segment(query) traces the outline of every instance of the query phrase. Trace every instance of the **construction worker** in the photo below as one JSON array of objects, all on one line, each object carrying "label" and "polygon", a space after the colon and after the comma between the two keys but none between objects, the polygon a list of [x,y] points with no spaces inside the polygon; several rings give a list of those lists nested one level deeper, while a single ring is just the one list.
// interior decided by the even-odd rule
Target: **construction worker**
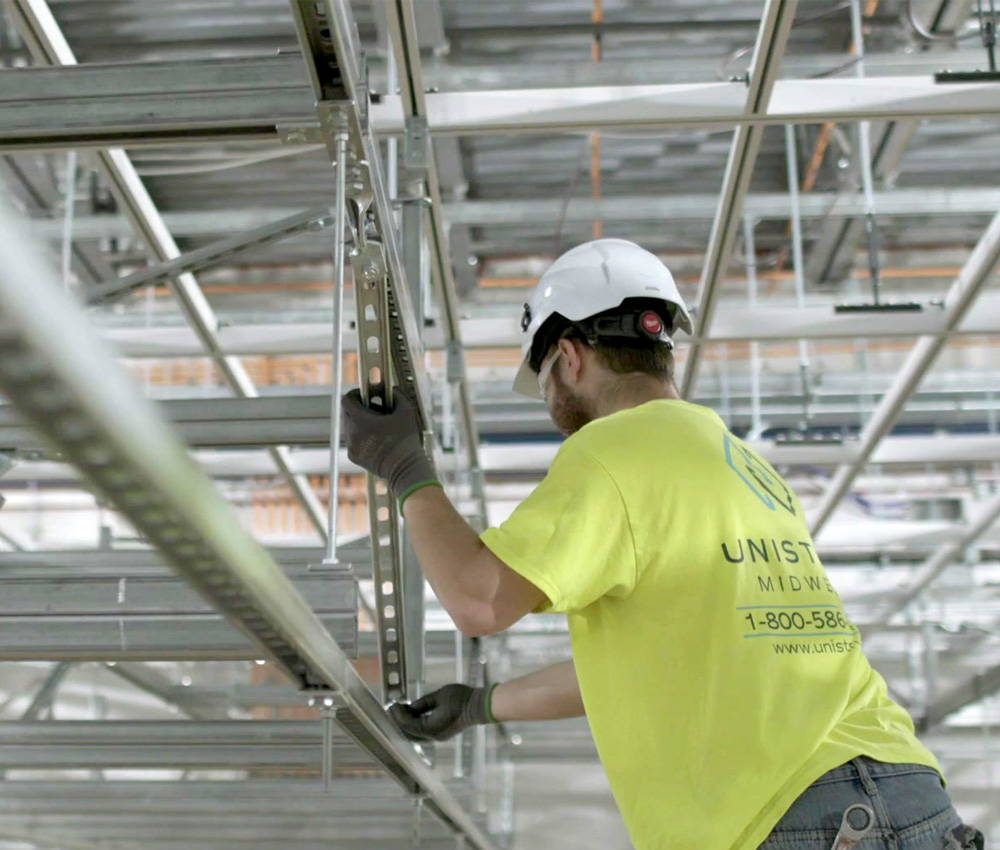
[{"label": "construction worker", "polygon": [[[731,433],[712,410],[681,400],[673,381],[673,331],[692,332],[691,319],[669,271],[654,255],[622,239],[599,239],[563,253],[540,279],[522,318],[524,358],[513,389],[543,399],[556,426],[566,436],[544,480],[502,525],[477,535],[450,503],[423,448],[415,409],[402,393],[391,414],[365,408],[356,390],[344,398],[346,445],[353,461],[386,480],[398,499],[423,573],[462,633],[475,636],[501,632],[530,612],[564,612],[572,638],[573,660],[485,689],[452,684],[390,711],[403,732],[415,740],[443,740],[474,724],[586,716],[631,840],[639,850],[825,850],[856,833],[839,831],[845,811],[856,818],[844,827],[871,838],[861,847],[924,850],[981,846],[982,834],[963,826],[945,791],[937,759],[917,740],[909,714],[889,698],[883,678],[870,667],[839,597],[820,563],[798,499],[771,465]],[[868,825],[855,820],[867,810],[874,818]]]}]

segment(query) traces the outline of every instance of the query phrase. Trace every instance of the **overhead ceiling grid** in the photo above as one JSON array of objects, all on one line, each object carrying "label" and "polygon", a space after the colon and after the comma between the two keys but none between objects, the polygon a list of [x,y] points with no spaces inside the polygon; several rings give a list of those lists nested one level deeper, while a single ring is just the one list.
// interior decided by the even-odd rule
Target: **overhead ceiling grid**
[{"label": "overhead ceiling grid", "polygon": [[630,238],[660,255],[694,311],[694,335],[678,335],[678,385],[686,398],[708,405],[784,473],[801,498],[824,563],[865,639],[865,650],[945,766],[958,811],[1000,843],[1000,82],[989,74],[976,0],[552,0],[501,4],[487,0],[5,0],[0,11],[0,493],[0,849],[427,847],[629,847],[584,723],[519,724],[463,734],[455,743],[415,749],[389,721],[383,705],[455,680],[482,684],[568,657],[567,627],[558,617],[532,614],[499,638],[463,638],[425,585],[390,496],[346,457],[337,425],[340,386],[389,402],[395,384],[414,399],[450,496],[476,529],[503,520],[545,475],[560,442],[543,404],[510,393],[520,356],[520,307],[548,264],[566,248],[600,235]]}]

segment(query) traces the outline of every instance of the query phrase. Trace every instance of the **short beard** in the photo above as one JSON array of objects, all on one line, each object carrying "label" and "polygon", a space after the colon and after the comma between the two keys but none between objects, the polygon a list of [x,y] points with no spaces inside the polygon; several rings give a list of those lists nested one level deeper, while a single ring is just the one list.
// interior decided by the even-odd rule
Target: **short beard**
[{"label": "short beard", "polygon": [[591,412],[585,400],[579,395],[570,390],[561,380],[557,370],[553,369],[549,380],[551,395],[551,399],[548,405],[551,418],[559,431],[565,436],[570,436],[595,418]]}]

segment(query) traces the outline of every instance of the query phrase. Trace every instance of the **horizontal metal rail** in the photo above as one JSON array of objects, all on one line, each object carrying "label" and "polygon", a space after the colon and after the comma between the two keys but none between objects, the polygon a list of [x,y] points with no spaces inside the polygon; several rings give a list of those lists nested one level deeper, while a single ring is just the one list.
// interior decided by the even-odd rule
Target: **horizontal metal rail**
[{"label": "horizontal metal rail", "polygon": [[[867,120],[952,119],[981,118],[1000,114],[998,86],[979,83],[936,84],[928,74],[857,79],[778,79],[767,111],[755,114],[744,112],[745,87],[739,83],[693,82],[659,85],[594,86],[453,91],[427,94],[427,119],[432,135],[497,135],[632,129],[713,128]],[[85,110],[72,101],[0,102],[0,152],[118,147],[178,147],[228,141],[303,144],[322,143],[311,94],[305,86],[296,91],[269,91],[265,85],[261,90],[175,96],[164,102],[153,95],[97,98]],[[384,95],[372,106],[371,125],[380,136],[404,133],[404,104],[398,95]],[[0,75],[20,76],[21,70],[3,70]]]},{"label": "horizontal metal rail", "polygon": [[6,206],[0,205],[0,235],[6,247],[0,255],[0,387],[23,414],[86,476],[97,491],[117,508],[212,604],[259,646],[261,651],[304,689],[337,693],[337,701],[361,731],[356,740],[413,793],[427,796],[426,806],[481,849],[492,844],[393,725],[344,652],[268,553],[244,530],[231,506],[225,501],[152,406],[138,394],[129,377],[87,327],[85,319],[41,261],[24,226]]},{"label": "horizontal metal rail", "polygon": [[[575,199],[565,212],[564,223],[586,222],[596,218],[619,222],[638,222],[668,217],[672,220],[712,220],[719,204],[716,194],[698,193],[660,196],[636,195]],[[992,187],[951,187],[939,185],[916,188],[895,188],[873,193],[880,218],[927,216],[993,215],[1000,204],[1000,189]],[[520,225],[533,221],[559,218],[562,203],[557,199],[518,196],[500,200],[486,199],[456,200],[443,203],[444,219],[452,226]],[[295,214],[292,208],[272,207],[249,209],[231,208],[214,210],[175,210],[163,212],[163,220],[175,235],[208,237],[243,228],[267,227],[272,220]],[[839,220],[864,214],[865,203],[856,196],[823,191],[807,193],[800,198],[802,218]],[[129,234],[130,225],[125,218],[112,214],[92,215],[80,214],[74,220],[74,233],[81,239],[89,240]],[[743,212],[757,219],[788,219],[788,193],[762,192],[746,196]],[[31,225],[38,236],[55,241],[62,237],[62,222],[49,218],[34,218]],[[463,339],[469,336],[463,329]]]},{"label": "horizontal metal rail", "polygon": [[[322,734],[317,721],[95,721],[0,721],[0,769],[37,768],[54,769],[127,767],[140,768],[232,768],[269,767],[317,769],[320,765]],[[356,746],[352,739],[342,733],[333,740],[335,763],[339,765],[371,765],[371,758]]]},{"label": "horizontal metal rail", "polygon": [[[435,154],[428,134],[426,141],[426,161],[423,178],[430,203],[426,210],[430,224],[428,238],[443,319],[446,345],[455,345],[457,356],[452,360],[457,368],[458,408],[468,466],[473,475],[474,496],[479,503],[482,522],[487,518],[486,505],[480,475],[479,438],[473,411],[471,390],[466,375],[459,302],[455,283]],[[412,119],[426,122],[427,114],[426,98],[416,21],[417,13],[412,0],[397,0],[386,5],[388,27],[399,73],[401,98],[406,114]]]}]

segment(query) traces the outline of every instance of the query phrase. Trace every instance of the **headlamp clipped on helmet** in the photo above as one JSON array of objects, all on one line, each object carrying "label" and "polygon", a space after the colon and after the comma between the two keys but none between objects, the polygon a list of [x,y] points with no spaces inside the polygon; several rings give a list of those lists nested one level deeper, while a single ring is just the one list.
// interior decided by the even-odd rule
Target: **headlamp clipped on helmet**
[{"label": "headlamp clipped on helmet", "polygon": [[641,304],[633,306],[627,303],[620,308],[616,308],[599,315],[572,322],[558,315],[553,316],[548,323],[535,334],[528,356],[528,365],[536,374],[549,349],[570,329],[575,330],[592,346],[602,343],[614,345],[623,344],[663,343],[673,350],[674,345],[667,322],[657,311]]}]

